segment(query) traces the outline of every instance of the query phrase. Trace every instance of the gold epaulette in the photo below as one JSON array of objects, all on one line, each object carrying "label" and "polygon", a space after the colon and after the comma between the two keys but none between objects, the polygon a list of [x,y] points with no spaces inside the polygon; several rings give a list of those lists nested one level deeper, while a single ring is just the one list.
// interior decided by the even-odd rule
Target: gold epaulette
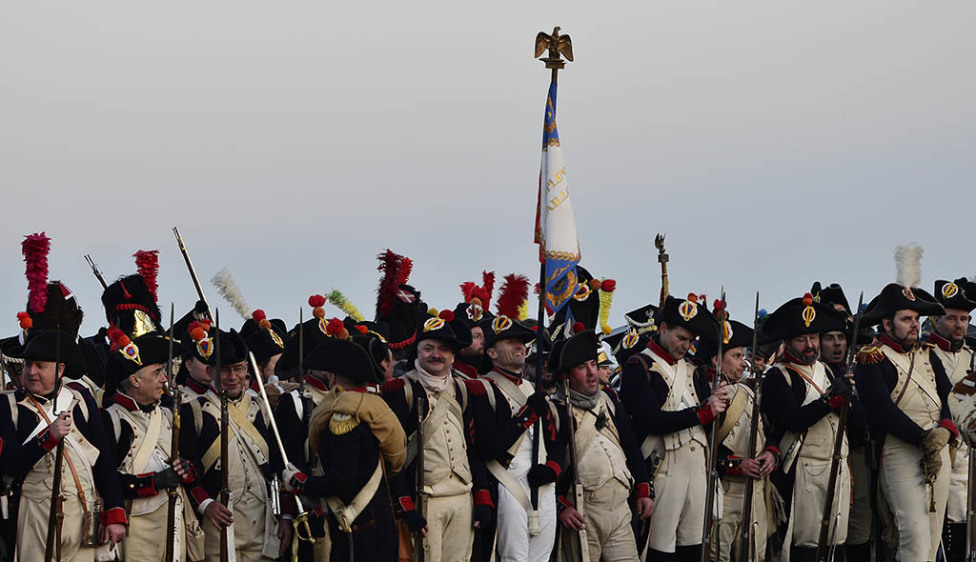
[{"label": "gold epaulette", "polygon": [[885,356],[880,347],[880,344],[875,344],[862,348],[857,355],[857,360],[859,364],[877,364],[884,360]]},{"label": "gold epaulette", "polygon": [[922,348],[927,349],[931,349],[937,347],[936,344],[929,342],[923,342],[922,344]]},{"label": "gold epaulette", "polygon": [[343,435],[348,433],[354,429],[359,425],[360,421],[358,416],[336,412],[334,412],[329,421],[329,430],[335,435]]}]

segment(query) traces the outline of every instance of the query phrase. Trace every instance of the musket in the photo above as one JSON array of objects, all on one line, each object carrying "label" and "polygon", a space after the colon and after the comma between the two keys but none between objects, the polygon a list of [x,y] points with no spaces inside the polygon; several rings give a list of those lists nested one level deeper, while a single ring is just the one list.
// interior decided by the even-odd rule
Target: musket
[{"label": "musket", "polygon": [[[759,431],[761,394],[764,374],[757,369],[755,359],[757,351],[757,344],[759,328],[758,322],[759,318],[759,294],[757,290],[754,317],[754,331],[751,346],[752,372],[755,383],[750,431],[746,458],[755,458]],[[755,482],[754,478],[748,477],[746,483],[745,494],[743,502],[742,520],[743,522],[738,551],[740,562],[748,562],[751,558],[754,533],[752,512],[753,508],[753,498]]]},{"label": "musket", "polygon": [[303,369],[304,341],[303,318],[303,309],[300,308],[299,313],[298,338],[298,368],[299,390],[299,400],[304,399],[306,390],[306,377]]},{"label": "musket", "polygon": [[107,284],[102,274],[97,265],[93,259],[90,254],[85,254],[84,257],[86,261],[91,268],[93,273],[96,278],[100,283],[103,289],[107,289]]},{"label": "musket", "polygon": [[[45,562],[60,561],[62,548],[61,543],[62,528],[64,516],[63,509],[64,498],[61,492],[61,485],[64,457],[64,443],[66,436],[62,436],[56,447],[54,472],[53,476],[49,515],[45,546]],[[58,380],[57,373],[60,356],[60,338],[55,339],[55,359],[54,364],[56,381]],[[61,414],[53,410],[57,405],[57,391],[54,398],[54,407],[52,411],[54,418],[51,423],[52,425]]]},{"label": "musket", "polygon": [[[265,388],[265,383],[254,355],[249,351],[249,361],[251,368],[254,372],[267,415],[268,422],[274,437],[283,462],[286,466],[290,463],[280,435]],[[309,514],[305,509],[300,497],[296,494],[295,499],[298,512],[293,521],[297,537],[301,540],[315,544],[316,540],[311,532],[308,521]]]},{"label": "musket", "polygon": [[[172,367],[174,355],[174,305],[171,303],[168,349],[167,372],[170,394],[173,401],[172,414],[172,425],[170,459],[172,465],[179,457],[179,436],[181,423],[180,412],[182,393],[176,383]],[[176,513],[179,491],[179,486],[168,490],[167,526],[166,561],[173,562],[177,561],[176,547],[179,531],[176,527]]]},{"label": "musket", "polygon": [[[415,439],[417,450],[415,468],[415,483],[417,499],[417,509],[424,521],[426,518],[426,505],[424,501],[424,478],[425,464],[423,440],[423,428],[426,391],[422,393],[417,393],[415,410],[417,419],[416,440]],[[417,532],[415,536],[415,559],[419,562],[424,562],[425,558],[424,539],[421,533]]]},{"label": "musket", "polygon": [[[574,502],[574,507],[582,516],[584,500],[582,483],[579,476],[578,463],[578,453],[576,439],[576,420],[570,400],[570,390],[568,377],[563,377],[563,390],[565,398],[565,405],[568,416],[567,428],[569,433],[569,452],[573,475],[572,481]],[[577,532],[579,554],[578,559],[582,562],[589,562],[589,551],[586,527]]]},{"label": "musket", "polygon": [[[974,443],[967,441],[968,467],[967,508],[966,561],[969,562],[976,562],[976,488],[973,484],[976,477],[976,457],[973,450]],[[971,353],[971,358],[970,365],[966,378],[972,379],[976,370],[976,353]]]},{"label": "musket", "polygon": [[669,281],[667,268],[667,264],[670,256],[666,253],[664,244],[665,238],[665,234],[660,233],[656,235],[654,244],[658,251],[658,261],[661,267],[661,275],[662,281],[659,305],[662,310],[666,299],[669,294]]},{"label": "musket", "polygon": [[[839,471],[848,415],[853,392],[843,401],[839,415],[839,421],[835,438],[828,482],[827,492],[817,547],[817,562],[826,562],[832,558],[830,553],[832,540],[830,531]],[[837,376],[845,376],[852,372],[856,355],[855,344],[862,316],[863,292],[862,290],[857,307],[857,313],[854,320],[852,340],[848,350],[845,366],[845,373]]]},{"label": "musket", "polygon": [[177,227],[173,226],[173,231],[178,243],[179,248],[183,257],[193,283],[198,295],[198,298],[207,304],[208,316],[210,315],[210,309],[209,304],[204,294],[203,290],[196,273],[184,241]]},{"label": "musket", "polygon": [[[712,421],[709,437],[708,454],[708,468],[705,501],[705,506],[701,561],[707,562],[711,556],[713,537],[712,525],[717,482],[719,478],[718,471],[718,456],[717,452],[718,444],[719,418]],[[722,370],[722,360],[724,349],[726,306],[726,295],[723,287],[720,300],[714,311],[718,325],[716,372],[711,385],[711,394],[714,395],[717,391],[723,375]]]},{"label": "musket", "polygon": [[[221,351],[219,321],[219,311],[215,309],[215,359],[216,371],[213,380],[220,397],[220,460],[221,488],[219,494],[219,500],[225,507],[230,508],[229,472],[229,453],[228,449],[229,441],[229,427],[228,423],[229,411],[228,396],[221,379]],[[219,558],[220,562],[228,562],[230,557],[228,538],[228,525],[221,525],[220,532],[220,543]]]}]

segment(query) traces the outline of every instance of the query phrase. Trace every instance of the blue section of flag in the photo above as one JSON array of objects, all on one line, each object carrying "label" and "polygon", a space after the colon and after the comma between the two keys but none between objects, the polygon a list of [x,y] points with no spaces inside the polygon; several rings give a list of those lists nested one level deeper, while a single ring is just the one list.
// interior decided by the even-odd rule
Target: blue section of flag
[{"label": "blue section of flag", "polygon": [[576,270],[577,261],[553,259],[546,259],[546,302],[553,315],[571,300],[575,293],[578,285]]},{"label": "blue section of flag", "polygon": [[543,149],[548,146],[550,140],[559,141],[558,130],[556,124],[556,112],[557,84],[552,83],[549,88],[546,105],[544,124]]}]

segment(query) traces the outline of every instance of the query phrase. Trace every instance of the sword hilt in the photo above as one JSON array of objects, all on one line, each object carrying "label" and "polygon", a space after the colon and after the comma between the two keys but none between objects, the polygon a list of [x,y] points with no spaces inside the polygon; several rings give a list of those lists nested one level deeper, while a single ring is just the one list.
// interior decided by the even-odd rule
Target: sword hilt
[{"label": "sword hilt", "polygon": [[293,522],[295,533],[299,540],[313,544],[315,544],[317,540],[312,534],[308,520],[309,514],[308,512],[301,512],[294,518]]}]

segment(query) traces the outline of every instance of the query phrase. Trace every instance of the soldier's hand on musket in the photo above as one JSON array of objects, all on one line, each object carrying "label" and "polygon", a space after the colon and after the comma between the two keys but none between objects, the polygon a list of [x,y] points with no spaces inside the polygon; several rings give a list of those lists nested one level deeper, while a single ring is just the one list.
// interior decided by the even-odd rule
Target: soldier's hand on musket
[{"label": "soldier's hand on musket", "polygon": [[738,464],[736,468],[738,468],[738,472],[742,475],[750,478],[757,479],[761,477],[761,463],[756,459],[742,459]]},{"label": "soldier's hand on musket", "polygon": [[179,486],[181,481],[180,475],[171,467],[158,472],[156,472],[153,478],[155,488],[158,490],[175,488]]},{"label": "soldier's hand on musket", "polygon": [[415,509],[411,509],[403,512],[400,516],[401,520],[406,524],[409,531],[413,534],[419,533],[423,537],[427,537],[428,526],[424,517]]},{"label": "soldier's hand on musket", "polygon": [[476,529],[489,528],[493,518],[493,513],[492,506],[488,505],[476,505],[473,510],[472,519],[472,527]]},{"label": "soldier's hand on musket", "polygon": [[191,462],[183,458],[177,458],[172,467],[179,476],[182,483],[189,483],[195,479],[195,472]]},{"label": "soldier's hand on musket", "polygon": [[638,518],[641,520],[645,520],[649,518],[653,512],[654,500],[649,497],[641,497],[636,500],[636,507]]},{"label": "soldier's hand on musket", "polygon": [[573,507],[567,506],[558,513],[557,517],[562,525],[567,528],[575,531],[579,531],[583,529],[585,525],[585,519],[583,515]]},{"label": "soldier's hand on musket", "polygon": [[207,507],[204,512],[204,514],[211,522],[218,529],[229,526],[233,524],[233,513],[228,508],[218,501],[212,501]]},{"label": "soldier's hand on musket", "polygon": [[64,411],[50,424],[50,436],[55,439],[60,440],[69,433],[72,426],[71,411]]},{"label": "soldier's hand on musket", "polygon": [[766,450],[760,453],[756,460],[760,463],[760,478],[769,475],[776,468],[778,461],[775,454],[772,451]]},{"label": "soldier's hand on musket", "polygon": [[727,408],[731,399],[731,387],[729,387],[725,381],[721,381],[717,389],[707,400],[707,402],[713,413],[717,415],[724,412]]},{"label": "soldier's hand on musket", "polygon": [[109,544],[111,547],[121,542],[125,538],[126,529],[124,525],[116,523],[101,527],[100,538],[101,544]]}]

